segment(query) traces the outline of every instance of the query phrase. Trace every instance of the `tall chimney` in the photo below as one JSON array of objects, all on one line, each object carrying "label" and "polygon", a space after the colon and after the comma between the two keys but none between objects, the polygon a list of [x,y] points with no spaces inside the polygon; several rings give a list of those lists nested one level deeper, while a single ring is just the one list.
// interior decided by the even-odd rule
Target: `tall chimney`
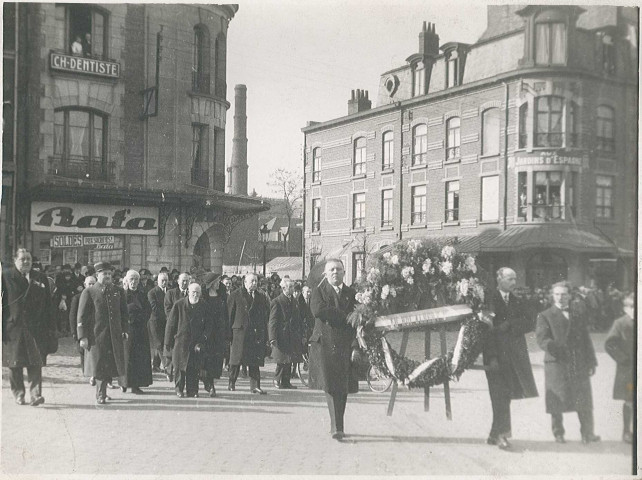
[{"label": "tall chimney", "polygon": [[230,170],[230,193],[234,194],[247,195],[248,189],[247,139],[246,91],[247,89],[245,85],[240,84],[235,86],[235,98],[234,131],[232,155]]}]

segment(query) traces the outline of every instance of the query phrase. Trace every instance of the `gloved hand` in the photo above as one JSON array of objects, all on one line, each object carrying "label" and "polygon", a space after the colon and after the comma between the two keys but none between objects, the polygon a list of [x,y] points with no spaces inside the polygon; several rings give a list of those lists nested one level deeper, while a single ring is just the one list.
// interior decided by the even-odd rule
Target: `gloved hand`
[{"label": "gloved hand", "polygon": [[85,348],[88,352],[90,349],[89,343],[87,338],[82,338],[79,343],[81,348]]},{"label": "gloved hand", "polygon": [[194,350],[196,353],[200,353],[202,349],[202,348],[201,344],[197,344],[194,346]]},{"label": "gloved hand", "polygon": [[126,339],[130,338],[129,337],[128,333],[124,332],[122,334],[122,338],[126,340]]}]

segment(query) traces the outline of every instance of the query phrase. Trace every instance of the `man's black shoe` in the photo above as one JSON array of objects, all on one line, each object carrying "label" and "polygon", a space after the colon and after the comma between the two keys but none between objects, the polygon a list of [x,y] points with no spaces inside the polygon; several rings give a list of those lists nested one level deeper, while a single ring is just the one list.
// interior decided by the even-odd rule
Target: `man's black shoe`
[{"label": "man's black shoe", "polygon": [[15,400],[16,404],[21,405],[25,405],[25,399],[24,395],[19,395]]},{"label": "man's black shoe", "polygon": [[343,439],[345,435],[344,432],[340,431],[337,431],[331,435],[333,439],[337,440],[341,440]]},{"label": "man's black shoe", "polygon": [[42,404],[46,402],[45,401],[44,397],[40,396],[37,397],[33,398],[32,397],[30,404],[30,406],[34,406],[34,407]]},{"label": "man's black shoe", "polygon": [[286,384],[288,385],[285,385],[281,388],[288,389],[297,389],[297,387],[291,384]]},{"label": "man's black shoe", "polygon": [[89,384],[92,386],[96,386],[96,381],[95,377],[91,376],[93,377],[90,377]]},{"label": "man's black shoe", "polygon": [[499,437],[498,440],[497,447],[498,445],[499,449],[505,450],[509,450],[511,448],[511,444],[510,443],[506,437]]},{"label": "man's black shoe", "polygon": [[258,387],[251,389],[251,393],[254,394],[266,395],[268,393]]},{"label": "man's black shoe", "polygon": [[214,386],[212,386],[211,390],[209,392],[209,397],[211,398],[216,397],[216,390]]},{"label": "man's black shoe", "polygon": [[195,394],[187,394],[186,397],[191,398],[199,398],[199,397],[198,393],[193,393]]},{"label": "man's black shoe", "polygon": [[97,404],[102,405],[106,404],[106,399],[102,397],[98,397],[96,401]]},{"label": "man's black shoe", "polygon": [[145,392],[141,389],[138,387],[135,387],[131,388],[131,393],[136,394],[145,394]]},{"label": "man's black shoe", "polygon": [[186,397],[185,396],[185,394],[181,391],[177,390],[176,393],[177,397],[182,398]]},{"label": "man's black shoe", "polygon": [[497,445],[498,441],[497,437],[489,436],[486,441],[487,444],[492,445]]}]

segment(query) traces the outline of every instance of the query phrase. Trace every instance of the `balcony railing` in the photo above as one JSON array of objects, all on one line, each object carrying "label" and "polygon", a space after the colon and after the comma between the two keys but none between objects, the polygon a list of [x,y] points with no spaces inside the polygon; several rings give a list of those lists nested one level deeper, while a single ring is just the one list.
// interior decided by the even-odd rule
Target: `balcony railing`
[{"label": "balcony railing", "polygon": [[458,208],[456,209],[446,209],[445,212],[445,221],[446,223],[453,222],[457,222],[459,218],[458,215]]},{"label": "balcony railing", "polygon": [[389,227],[393,226],[393,220],[391,219],[382,219],[381,223],[381,227]]},{"label": "balcony railing", "polygon": [[358,217],[353,219],[353,229],[362,228],[366,227],[365,226],[365,217]]},{"label": "balcony railing", "polygon": [[210,76],[209,72],[192,71],[192,90],[197,93],[210,94]]},{"label": "balcony railing", "polygon": [[460,147],[458,146],[453,146],[455,147],[451,147],[447,148],[447,160],[452,160],[456,159],[460,157]]},{"label": "balcony railing", "polygon": [[353,172],[354,170],[354,175],[358,175],[365,174],[366,172],[366,163],[364,162],[359,162],[361,163],[356,163],[355,162]]},{"label": "balcony railing", "polygon": [[413,212],[411,215],[411,224],[413,225],[422,224],[426,224],[427,214],[426,212]]},{"label": "balcony railing", "polygon": [[92,160],[84,158],[73,158],[49,157],[48,174],[61,177],[109,182],[113,182],[115,178],[114,173],[115,167],[115,163],[101,160]]},{"label": "balcony railing", "polygon": [[208,188],[210,184],[209,177],[209,170],[204,170],[192,168],[191,171],[191,184],[203,187]]},{"label": "balcony railing", "polygon": [[320,221],[313,221],[312,224],[312,232],[316,232],[320,231]]},{"label": "balcony railing", "polygon": [[413,166],[418,165],[423,165],[427,163],[427,154],[425,153],[414,153],[412,159],[412,164]]}]

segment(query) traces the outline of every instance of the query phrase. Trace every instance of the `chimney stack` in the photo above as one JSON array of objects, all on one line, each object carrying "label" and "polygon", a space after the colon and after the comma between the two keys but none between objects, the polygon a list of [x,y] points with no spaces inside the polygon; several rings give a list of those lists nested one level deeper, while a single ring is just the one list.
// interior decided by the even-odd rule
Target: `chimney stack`
[{"label": "chimney stack", "polygon": [[231,164],[229,169],[230,175],[229,183],[231,194],[247,195],[248,189],[247,139],[246,93],[247,89],[245,85],[240,84],[235,86],[234,134]]},{"label": "chimney stack", "polygon": [[424,20],[422,30],[419,35],[419,54],[425,57],[429,56],[431,57],[435,57],[439,55],[439,37],[436,33],[435,28],[435,24],[427,23]]},{"label": "chimney stack", "polygon": [[351,97],[348,103],[348,115],[371,109],[371,102],[368,97],[368,91],[358,89],[351,91]]}]

